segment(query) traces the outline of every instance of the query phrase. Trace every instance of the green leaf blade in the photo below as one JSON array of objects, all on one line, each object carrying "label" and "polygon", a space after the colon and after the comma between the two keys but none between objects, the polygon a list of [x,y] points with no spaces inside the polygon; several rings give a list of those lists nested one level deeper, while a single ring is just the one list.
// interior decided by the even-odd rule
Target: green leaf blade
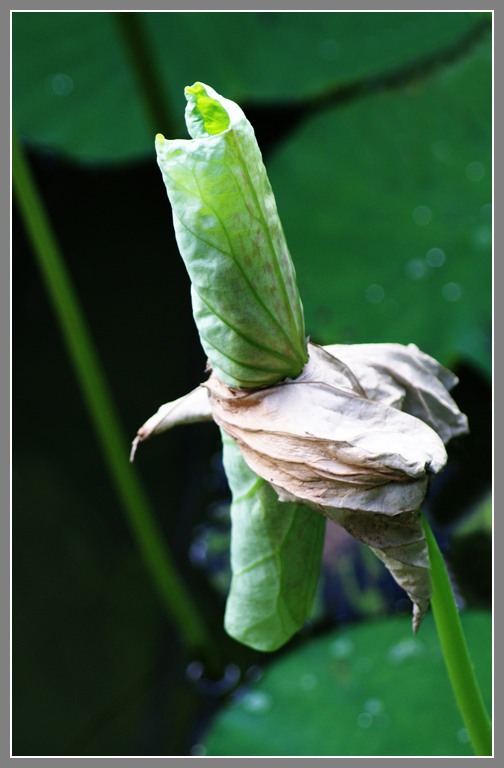
[{"label": "green leaf blade", "polygon": [[202,344],[217,375],[230,386],[246,387],[272,384],[288,377],[295,378],[301,371],[307,359],[303,313],[292,262],[284,237],[274,198],[252,127],[239,107],[203,84],[197,83],[187,90],[186,120],[192,140],[167,141],[159,134],[156,140],[157,156],[172,207],[177,241],[192,282],[193,309]]},{"label": "green leaf blade", "polygon": [[[412,638],[408,618],[394,616],[345,625],[302,644],[272,660],[258,682],[250,685],[248,693],[233,707],[223,707],[201,739],[208,757],[243,756],[313,757],[356,756],[375,757],[412,756],[475,757],[452,692],[432,615],[428,613],[419,636]],[[492,617],[490,613],[464,610],[460,615],[487,707],[492,704]]]},{"label": "green leaf blade", "polygon": [[[246,95],[247,102],[296,102],[367,76],[396,69],[457,41],[479,22],[483,14],[471,12],[408,12],[348,12],[244,13],[144,12],[135,14],[149,44],[148,52],[156,69],[166,105],[175,124],[181,90],[203,72],[208,82],[219,83],[233,99]],[[111,12],[24,12],[14,11],[12,21],[13,81],[13,109],[18,130],[36,145],[61,152],[75,160],[116,162],[138,160],[149,156],[151,134],[136,76]],[[61,73],[71,78],[75,88],[67,95],[56,95],[51,81]],[[168,131],[167,125],[161,122],[155,129]],[[191,53],[187,56],[187,41],[191,39]],[[286,77],[285,63],[288,59],[289,71]],[[97,109],[101,119],[95,119]]]},{"label": "green leaf blade", "polygon": [[277,494],[267,482],[259,478],[245,463],[237,444],[223,433],[224,465],[233,496],[231,512],[232,520],[231,562],[233,577],[226,608],[225,630],[238,641],[262,651],[274,651],[287,642],[303,625],[309,616],[319,574],[325,530],[325,517],[305,507],[279,502]]}]

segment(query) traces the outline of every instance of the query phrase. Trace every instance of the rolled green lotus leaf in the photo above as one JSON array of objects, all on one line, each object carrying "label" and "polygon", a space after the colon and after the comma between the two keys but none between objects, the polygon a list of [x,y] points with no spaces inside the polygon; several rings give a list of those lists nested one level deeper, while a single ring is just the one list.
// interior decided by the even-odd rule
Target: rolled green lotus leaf
[{"label": "rolled green lotus leaf", "polygon": [[321,564],[326,518],[307,507],[279,501],[277,493],[247,465],[236,442],[222,432],[224,464],[233,499],[231,509],[232,528],[231,547],[232,580],[225,613],[225,630],[235,639],[257,650],[274,651],[287,642],[303,625],[310,614]]},{"label": "rolled green lotus leaf", "polygon": [[260,387],[298,376],[307,360],[303,313],[292,262],[285,240],[272,191],[253,130],[240,107],[201,82],[185,89],[187,101],[186,121],[191,140],[167,140],[161,135],[156,136],[156,153],[172,208],[175,232],[180,251],[191,279],[193,311],[202,344],[214,373],[229,386],[244,388]]}]

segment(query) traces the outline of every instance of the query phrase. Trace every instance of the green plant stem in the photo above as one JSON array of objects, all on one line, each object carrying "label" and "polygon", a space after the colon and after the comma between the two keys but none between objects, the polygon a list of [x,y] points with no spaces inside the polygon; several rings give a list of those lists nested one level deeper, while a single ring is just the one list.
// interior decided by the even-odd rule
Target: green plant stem
[{"label": "green plant stem", "polygon": [[152,55],[152,47],[148,43],[143,28],[141,14],[137,12],[114,12],[114,16],[137,80],[154,136],[160,132],[170,136],[176,136],[174,121],[168,111],[159,74],[159,69],[155,65]]},{"label": "green plant stem", "polygon": [[201,652],[209,668],[215,673],[220,673],[219,654],[192,598],[177,571],[135,469],[129,462],[129,445],[124,434],[82,310],[30,169],[16,138],[12,137],[12,167],[14,188],[20,211],[47,291],[55,311],[74,370],[98,437],[108,469],[142,555],[164,605],[176,627],[183,643],[191,650]]},{"label": "green plant stem", "polygon": [[428,547],[433,587],[433,594],[431,598],[431,604],[445,662],[457,703],[476,755],[481,756],[492,756],[492,726],[477,683],[458,612],[442,555],[427,520],[422,516]]}]

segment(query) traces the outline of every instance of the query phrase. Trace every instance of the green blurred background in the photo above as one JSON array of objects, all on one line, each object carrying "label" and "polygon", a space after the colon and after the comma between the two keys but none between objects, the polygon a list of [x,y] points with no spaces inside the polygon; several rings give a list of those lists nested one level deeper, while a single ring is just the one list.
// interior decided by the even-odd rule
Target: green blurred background
[{"label": "green blurred background", "polygon": [[[155,158],[152,138],[158,131],[171,138],[185,136],[183,87],[199,79],[241,104],[256,130],[297,272],[308,334],[317,343],[412,342],[453,369],[462,380],[454,395],[469,417],[472,435],[453,444],[449,466],[433,487],[426,508],[448,556],[461,604],[483,612],[467,620],[488,622],[472,632],[483,673],[489,675],[489,617],[491,603],[491,362],[492,362],[492,14],[470,12],[12,12],[13,118],[80,299],[125,429],[130,436],[162,403],[180,396],[204,378],[205,359],[192,321],[189,282],[173,237],[171,213]],[[236,742],[232,725],[217,719],[217,736],[203,735],[229,692],[275,696],[254,687],[264,665],[282,664],[290,649],[306,684],[292,693],[300,714],[313,678],[303,655],[318,653],[312,637],[392,613],[403,617],[410,607],[387,575],[362,547],[344,538],[331,525],[314,619],[288,649],[267,657],[240,646],[223,634],[222,621],[228,570],[227,489],[214,424],[193,425],[140,447],[135,468],[140,471],[164,536],[221,653],[221,674],[205,674],[199,657],[182,646],[150,580],[117,497],[15,205],[13,222],[13,755],[186,755],[209,754],[269,754],[253,750],[270,743],[256,720],[243,728],[251,739]],[[406,732],[412,754],[471,754],[448,689],[438,702],[440,717],[453,710],[452,741],[425,746],[404,725],[379,728],[387,738],[372,744],[370,754],[405,754],[400,748]],[[365,717],[344,726],[324,747],[324,733],[308,727],[296,754],[356,754],[353,740],[371,723]],[[289,711],[284,712],[285,740],[271,754],[290,754]],[[140,77],[145,62],[152,61],[155,74],[148,90]],[[282,726],[267,715],[260,721],[282,734]],[[359,712],[379,722],[377,704]],[[408,684],[409,708],[416,708],[414,683]]]}]

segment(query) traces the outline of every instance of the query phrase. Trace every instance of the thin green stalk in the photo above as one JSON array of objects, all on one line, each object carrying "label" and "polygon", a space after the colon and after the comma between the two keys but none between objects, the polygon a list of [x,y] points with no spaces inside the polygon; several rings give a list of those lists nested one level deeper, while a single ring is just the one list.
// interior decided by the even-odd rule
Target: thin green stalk
[{"label": "thin green stalk", "polygon": [[155,64],[152,55],[152,48],[146,38],[142,24],[142,14],[137,12],[114,12],[114,16],[137,80],[154,136],[160,132],[170,135],[176,136],[174,122],[166,107],[166,100],[163,93],[163,87],[159,75],[159,69]]},{"label": "thin green stalk", "polygon": [[431,604],[445,662],[457,703],[476,755],[481,756],[492,756],[492,728],[474,672],[468,649],[443,558],[431,529],[424,516],[422,517],[428,547],[433,587],[433,594],[431,598]]},{"label": "thin green stalk", "polygon": [[182,641],[191,649],[200,651],[214,671],[218,669],[219,654],[191,596],[177,571],[135,469],[129,462],[129,442],[124,435],[106,379],[93,344],[86,321],[28,164],[15,136],[12,138],[12,167],[14,188],[22,217],[32,243],[34,254],[63,335],[67,350],[104,454],[106,464],[142,555],[164,605],[177,628]]}]

